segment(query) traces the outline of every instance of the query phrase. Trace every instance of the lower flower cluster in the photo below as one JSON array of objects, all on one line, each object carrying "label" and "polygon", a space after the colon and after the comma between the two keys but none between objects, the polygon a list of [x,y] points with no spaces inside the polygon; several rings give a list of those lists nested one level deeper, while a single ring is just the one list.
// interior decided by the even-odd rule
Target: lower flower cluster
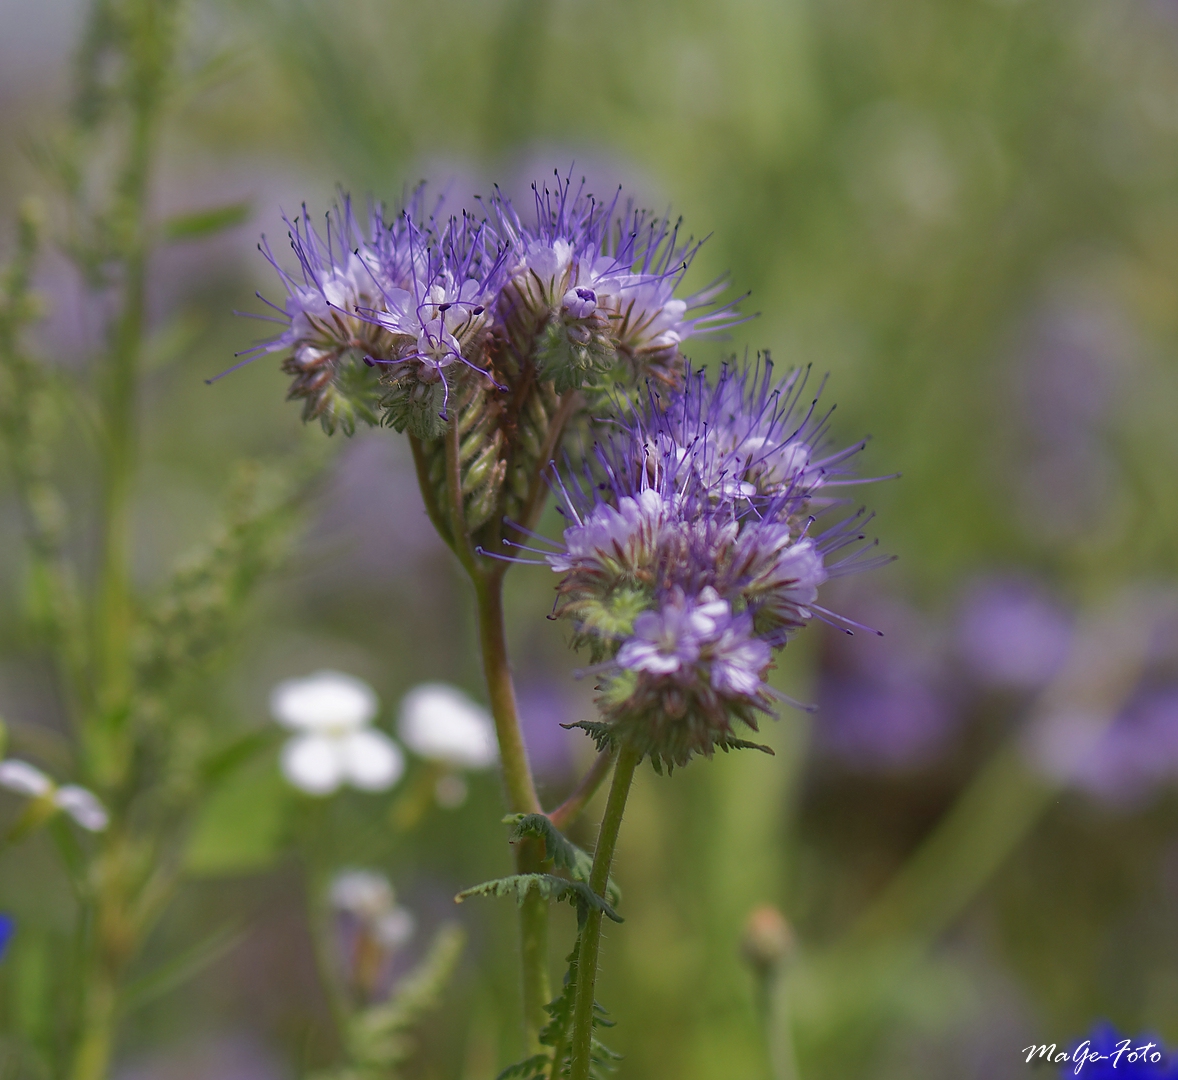
[{"label": "lower flower cluster", "polygon": [[[801,379],[796,371],[777,382],[768,359],[742,372],[726,365],[714,386],[698,373],[679,390],[651,392],[640,406],[624,410],[624,420],[581,472],[559,478],[564,512],[570,519],[560,550],[543,554],[548,565],[562,576],[555,613],[574,623],[577,644],[589,647],[598,673],[602,722],[581,724],[603,743],[621,738],[641,748],[658,768],[685,764],[694,754],[751,745],[735,735],[738,723],[756,731],[758,717],[783,696],[767,683],[773,652],[813,618],[838,619],[817,604],[819,587],[830,577],[879,563],[861,545],[862,511],[815,535],[815,515],[840,503],[825,492],[846,453],[822,457],[823,424],[813,422],[815,408],[797,409]],[[854,553],[834,561],[831,556],[850,544]]]}]

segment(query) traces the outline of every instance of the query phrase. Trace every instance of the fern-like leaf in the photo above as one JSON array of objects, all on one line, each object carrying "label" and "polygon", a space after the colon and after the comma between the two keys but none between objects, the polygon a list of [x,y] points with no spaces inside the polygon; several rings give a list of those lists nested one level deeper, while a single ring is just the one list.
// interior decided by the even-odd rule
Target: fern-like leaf
[{"label": "fern-like leaf", "polygon": [[612,920],[621,924],[623,920],[608,901],[599,896],[584,882],[563,878],[552,874],[530,873],[515,875],[482,883],[461,892],[455,898],[459,903],[470,897],[479,896],[514,897],[521,906],[529,893],[534,889],[545,899],[568,902],[581,909],[599,911]]},{"label": "fern-like leaf", "polygon": [[439,930],[426,958],[399,986],[390,1000],[362,1011],[350,1024],[347,1037],[349,1055],[357,1073],[367,1079],[387,1078],[408,1058],[413,1049],[412,1033],[428,1012],[435,1008],[456,966],[465,943],[465,934],[458,925],[448,924]]},{"label": "fern-like leaf", "polygon": [[545,1053],[541,1053],[509,1066],[499,1073],[495,1080],[528,1080],[533,1077],[543,1077],[547,1072],[552,1062],[550,1055]]},{"label": "fern-like leaf", "polygon": [[[509,839],[513,844],[527,837],[543,840],[545,847],[545,859],[552,862],[555,868],[565,870],[576,880],[589,884],[592,868],[592,856],[566,838],[545,814],[534,813],[509,815],[503,822],[513,826]],[[611,905],[617,906],[621,901],[621,891],[611,878],[607,884],[606,897]]]}]

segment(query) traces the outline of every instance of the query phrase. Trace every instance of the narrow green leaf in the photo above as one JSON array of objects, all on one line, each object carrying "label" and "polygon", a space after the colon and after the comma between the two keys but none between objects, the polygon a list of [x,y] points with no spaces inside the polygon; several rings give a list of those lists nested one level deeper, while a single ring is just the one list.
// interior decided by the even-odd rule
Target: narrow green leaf
[{"label": "narrow green leaf", "polygon": [[139,1009],[188,981],[239,944],[245,935],[245,929],[239,925],[230,925],[217,930],[207,938],[154,971],[131,983],[122,994],[121,1011],[125,1015]]},{"label": "narrow green leaf", "polygon": [[252,211],[252,205],[248,200],[221,207],[179,215],[166,220],[161,227],[165,241],[181,241],[202,238],[238,225],[247,220]]}]

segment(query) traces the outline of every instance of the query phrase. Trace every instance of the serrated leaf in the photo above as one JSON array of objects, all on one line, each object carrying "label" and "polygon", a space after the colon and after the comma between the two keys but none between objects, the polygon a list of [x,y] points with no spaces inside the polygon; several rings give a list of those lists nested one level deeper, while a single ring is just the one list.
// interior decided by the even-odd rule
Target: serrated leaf
[{"label": "serrated leaf", "polygon": [[163,237],[167,241],[179,241],[196,239],[211,235],[243,223],[249,218],[253,207],[248,200],[224,206],[175,216],[165,221],[162,226]]},{"label": "serrated leaf", "polygon": [[593,721],[578,721],[559,725],[567,730],[578,729],[585,731],[594,741],[599,752],[613,745],[614,739],[614,732],[612,726],[605,723]]},{"label": "serrated leaf", "polygon": [[[592,856],[566,838],[545,814],[534,813],[510,815],[504,819],[505,823],[514,825],[508,841],[514,843],[528,837],[541,839],[545,846],[545,859],[552,862],[555,868],[567,870],[575,880],[589,884],[592,870]],[[606,896],[610,903],[616,906],[621,902],[621,891],[611,878],[607,885]]]},{"label": "serrated leaf", "polygon": [[552,1063],[549,1054],[537,1054],[522,1061],[509,1066],[499,1073],[495,1080],[527,1080],[532,1077],[543,1076]]},{"label": "serrated leaf", "polygon": [[[560,995],[544,1007],[551,1019],[540,1031],[538,1038],[541,1045],[552,1046],[561,1059],[553,1063],[552,1080],[565,1075],[570,1032],[574,1012],[576,983],[580,938],[579,934],[572,951],[566,959],[567,968]],[[590,1058],[591,1063],[590,1076],[595,1080],[602,1080],[613,1068],[612,1063],[622,1057],[608,1048],[592,1034]],[[605,1009],[595,1000],[593,1010],[593,1028],[614,1026]]]},{"label": "serrated leaf", "polygon": [[769,746],[738,738],[728,738],[723,740],[717,740],[715,745],[726,752],[731,750],[748,749],[753,749],[767,754],[771,756],[775,756],[775,751]]},{"label": "serrated leaf", "polygon": [[568,902],[576,906],[599,911],[612,920],[619,923],[624,921],[616,912],[608,901],[599,896],[584,882],[566,879],[550,874],[532,873],[515,875],[482,883],[458,894],[455,899],[459,903],[472,896],[514,897],[520,906],[534,888],[545,899]]},{"label": "serrated leaf", "polygon": [[435,1009],[458,963],[466,940],[465,931],[453,923],[442,926],[438,931],[427,955],[420,965],[398,984],[391,999],[368,1008],[355,1016],[348,1027],[347,1040],[350,1055],[366,1077],[387,1077],[408,1058],[413,1049],[413,1033],[429,1011]]}]

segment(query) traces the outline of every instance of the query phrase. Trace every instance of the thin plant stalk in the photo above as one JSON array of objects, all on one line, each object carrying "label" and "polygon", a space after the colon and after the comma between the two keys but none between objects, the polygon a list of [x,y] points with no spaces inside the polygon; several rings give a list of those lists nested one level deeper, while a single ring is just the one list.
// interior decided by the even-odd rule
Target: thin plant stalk
[{"label": "thin plant stalk", "polygon": [[[520,726],[518,708],[508,656],[502,598],[503,571],[479,572],[472,573],[477,597],[479,640],[488,692],[499,746],[504,783],[510,810],[516,813],[542,813]],[[537,1038],[545,1018],[543,1008],[551,998],[548,968],[548,902],[533,890],[520,907],[520,938],[523,1010],[526,1039],[531,1048],[538,1046]],[[544,852],[539,840],[530,839],[517,844],[515,851],[517,873],[530,873],[540,871]]]},{"label": "thin plant stalk", "polygon": [[[591,1063],[595,986],[603,916],[602,911],[598,909],[588,912],[581,930],[577,969],[577,979],[571,1039],[570,1080],[588,1080]],[[604,896],[626,803],[635,771],[642,757],[642,752],[629,743],[623,743],[619,748],[606,807],[599,831],[590,878],[590,886],[597,895]]]}]

